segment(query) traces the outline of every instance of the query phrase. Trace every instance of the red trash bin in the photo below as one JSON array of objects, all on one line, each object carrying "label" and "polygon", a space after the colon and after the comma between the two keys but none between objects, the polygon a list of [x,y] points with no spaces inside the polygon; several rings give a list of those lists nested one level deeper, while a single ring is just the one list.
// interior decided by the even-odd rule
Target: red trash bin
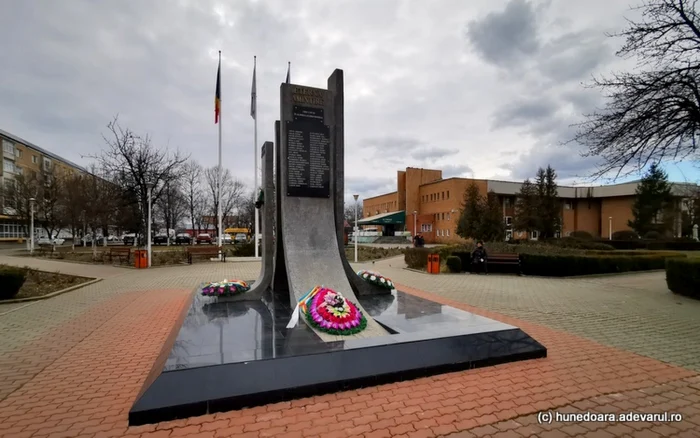
[{"label": "red trash bin", "polygon": [[146,250],[135,250],[134,253],[134,258],[135,268],[139,269],[148,268],[148,254]]}]

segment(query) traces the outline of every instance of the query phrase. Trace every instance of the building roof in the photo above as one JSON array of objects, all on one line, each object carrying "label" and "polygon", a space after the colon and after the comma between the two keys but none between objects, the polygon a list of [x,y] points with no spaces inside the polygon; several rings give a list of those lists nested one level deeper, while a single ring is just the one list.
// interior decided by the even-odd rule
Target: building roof
[{"label": "building roof", "polygon": [[8,138],[18,143],[22,144],[31,148],[45,155],[79,170],[88,173],[88,171],[83,167],[70,161],[44,149],[30,142],[8,132],[0,129],[0,135]]},{"label": "building roof", "polygon": [[357,221],[358,225],[376,225],[399,224],[405,224],[405,211],[397,211],[379,214],[380,215],[371,216]]},{"label": "building roof", "polygon": [[380,197],[396,194],[398,193],[397,191],[393,191],[391,192],[390,192],[378,195],[371,197],[363,198],[363,202],[369,200]]}]

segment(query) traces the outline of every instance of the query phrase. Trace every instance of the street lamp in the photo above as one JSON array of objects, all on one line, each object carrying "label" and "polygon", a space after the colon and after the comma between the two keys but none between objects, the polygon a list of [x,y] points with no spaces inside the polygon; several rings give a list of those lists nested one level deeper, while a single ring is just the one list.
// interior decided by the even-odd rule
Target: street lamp
[{"label": "street lamp", "polygon": [[35,236],[34,227],[34,211],[35,197],[34,199],[33,197],[29,199],[30,205],[30,254],[33,254],[35,239],[34,234]]},{"label": "street lamp", "polygon": [[417,234],[417,211],[414,210],[413,213],[414,217],[414,221],[413,236],[415,237]]},{"label": "street lamp", "polygon": [[357,202],[359,195],[354,193],[353,197],[355,201],[355,207],[354,211],[355,215],[355,220],[353,236],[354,238],[354,259],[355,263],[358,263],[358,219],[357,214],[358,216],[358,204]]},{"label": "street lamp", "polygon": [[147,245],[148,265],[149,269],[152,265],[152,246],[151,242],[152,212],[152,193],[153,187],[152,183],[147,185],[148,197],[148,210],[147,214],[148,218],[147,233]]},{"label": "street lamp", "polygon": [[612,217],[609,217],[609,240],[612,240]]}]

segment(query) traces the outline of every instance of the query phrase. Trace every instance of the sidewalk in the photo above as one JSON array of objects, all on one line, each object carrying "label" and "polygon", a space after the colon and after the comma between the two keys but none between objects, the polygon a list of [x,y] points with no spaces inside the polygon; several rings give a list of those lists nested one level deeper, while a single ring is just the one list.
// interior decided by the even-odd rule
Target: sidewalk
[{"label": "sidewalk", "polygon": [[131,271],[127,268],[123,268],[115,266],[103,265],[96,265],[76,263],[30,257],[0,255],[0,265],[4,264],[7,265],[21,267],[27,267],[38,270],[49,272],[56,272],[76,276],[80,276],[94,278],[109,278],[125,274]]}]

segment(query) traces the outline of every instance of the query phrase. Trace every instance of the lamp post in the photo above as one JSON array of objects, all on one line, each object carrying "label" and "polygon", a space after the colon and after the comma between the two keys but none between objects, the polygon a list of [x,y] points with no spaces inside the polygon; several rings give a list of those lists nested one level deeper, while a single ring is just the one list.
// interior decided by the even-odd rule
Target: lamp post
[{"label": "lamp post", "polygon": [[609,240],[612,240],[612,217],[609,217]]},{"label": "lamp post", "polygon": [[414,210],[413,212],[414,218],[414,222],[413,235],[414,239],[417,234],[417,211]]},{"label": "lamp post", "polygon": [[34,199],[33,197],[29,199],[30,205],[30,254],[33,254],[35,238],[34,235],[35,235],[34,228],[34,211],[35,197]]},{"label": "lamp post", "polygon": [[355,263],[358,263],[358,216],[357,218],[358,210],[358,204],[357,202],[359,195],[354,193],[353,197],[355,202],[355,207],[354,211],[355,215],[355,220],[353,236],[354,244],[354,259]]},{"label": "lamp post", "polygon": [[153,188],[152,184],[148,184],[147,188],[148,194],[148,210],[147,214],[148,218],[147,231],[147,245],[148,265],[149,269],[152,265],[152,249],[151,238],[152,216],[152,192]]}]

